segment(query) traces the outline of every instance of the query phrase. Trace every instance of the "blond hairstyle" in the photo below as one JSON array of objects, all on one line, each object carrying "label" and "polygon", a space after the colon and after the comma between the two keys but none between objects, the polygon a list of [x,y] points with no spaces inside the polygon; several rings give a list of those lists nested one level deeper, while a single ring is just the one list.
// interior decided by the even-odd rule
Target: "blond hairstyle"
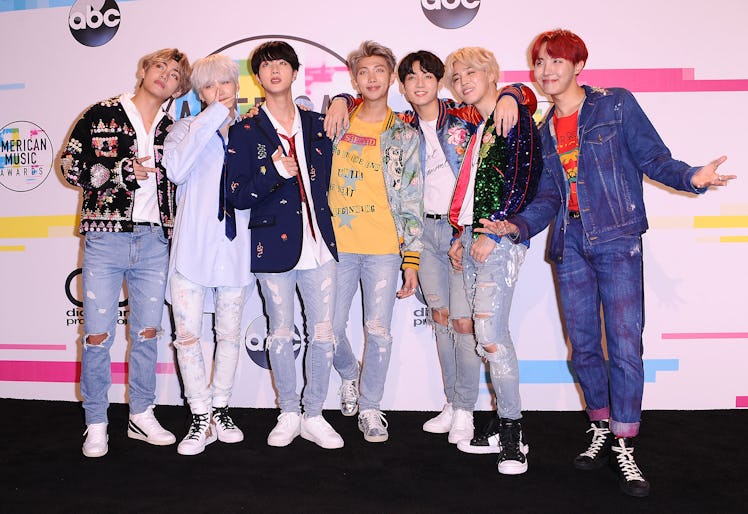
[{"label": "blond hairstyle", "polygon": [[229,81],[233,82],[238,90],[239,86],[239,67],[237,63],[225,55],[217,54],[213,54],[199,59],[194,63],[190,80],[195,93],[199,95],[200,90],[215,81]]},{"label": "blond hairstyle", "polygon": [[391,49],[371,40],[367,40],[361,43],[359,47],[348,55],[346,62],[351,74],[355,75],[358,70],[358,66],[361,60],[368,57],[378,56],[384,58],[389,68],[390,73],[394,73],[396,66],[396,59]]},{"label": "blond hairstyle", "polygon": [[[182,95],[190,90],[190,84],[191,68],[187,56],[175,48],[165,48],[146,55],[141,58],[138,67],[138,71],[147,71],[154,63],[168,63],[169,60],[173,60],[178,63],[178,69],[180,76],[178,90]],[[138,85],[142,84],[142,80],[139,80]]]},{"label": "blond hairstyle", "polygon": [[481,47],[463,47],[449,54],[445,62],[445,73],[444,77],[445,85],[449,88],[453,95],[458,96],[453,89],[453,82],[454,66],[457,61],[466,66],[484,71],[488,74],[493,74],[497,83],[499,78],[499,66],[494,54],[490,51]]}]

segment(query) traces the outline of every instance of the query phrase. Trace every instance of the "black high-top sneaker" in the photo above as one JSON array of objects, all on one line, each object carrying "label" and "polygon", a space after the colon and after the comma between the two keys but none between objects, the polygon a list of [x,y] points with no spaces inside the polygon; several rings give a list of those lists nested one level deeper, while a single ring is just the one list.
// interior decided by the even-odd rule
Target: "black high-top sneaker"
[{"label": "black high-top sneaker", "polygon": [[521,420],[512,420],[504,418],[500,418],[499,434],[501,443],[501,451],[498,457],[497,465],[499,473],[504,474],[513,475],[525,473],[528,468],[528,464],[526,455],[529,453],[529,446],[524,443],[522,429]]},{"label": "black high-top sneaker", "polygon": [[630,438],[615,438],[611,448],[611,463],[619,475],[619,483],[622,491],[628,495],[636,497],[645,497],[649,495],[650,489],[650,485],[638,467],[634,459],[634,451],[633,440]]},{"label": "black high-top sneaker", "polygon": [[610,447],[614,439],[613,435],[609,429],[609,422],[605,420],[591,422],[590,428],[586,432],[592,432],[592,437],[591,442],[586,451],[576,456],[574,460],[574,468],[585,471],[598,469],[604,465],[610,454]]},{"label": "black high-top sneaker", "polygon": [[489,421],[480,433],[476,433],[472,439],[459,441],[457,444],[458,449],[464,452],[478,454],[500,453],[501,449],[501,444],[499,438],[500,418],[494,415],[492,415]]}]

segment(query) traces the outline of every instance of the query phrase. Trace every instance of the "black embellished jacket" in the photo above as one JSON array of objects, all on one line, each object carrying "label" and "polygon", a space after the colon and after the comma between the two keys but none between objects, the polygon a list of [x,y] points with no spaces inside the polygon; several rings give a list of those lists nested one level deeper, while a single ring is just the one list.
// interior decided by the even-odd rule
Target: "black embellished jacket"
[{"label": "black embellished jacket", "polygon": [[[140,187],[135,177],[132,162],[137,155],[136,133],[121,103],[120,97],[114,97],[100,102],[90,107],[77,122],[61,157],[61,171],[67,182],[82,189],[83,196],[79,232],[84,233],[91,231],[118,232],[129,232],[133,230],[132,214],[135,192]],[[146,163],[156,168],[157,194],[161,224],[167,237],[171,236],[176,211],[175,194],[176,186],[168,180],[161,162],[163,154],[163,144],[173,120],[167,113],[159,122],[155,131],[154,142],[155,164]]]}]

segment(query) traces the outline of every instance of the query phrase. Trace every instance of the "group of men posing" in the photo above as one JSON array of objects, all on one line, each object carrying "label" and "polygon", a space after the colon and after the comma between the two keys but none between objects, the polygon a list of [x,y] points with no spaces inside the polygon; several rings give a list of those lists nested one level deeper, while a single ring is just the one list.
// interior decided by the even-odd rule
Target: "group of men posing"
[{"label": "group of men posing", "polygon": [[[122,280],[126,280],[130,307],[129,406],[128,436],[158,445],[174,444],[176,439],[154,417],[156,348],[165,293],[174,311],[177,361],[193,420],[177,452],[194,456],[216,439],[232,444],[244,438],[227,411],[240,351],[240,325],[244,303],[255,281],[259,281],[269,324],[267,347],[281,414],[266,443],[285,447],[299,435],[327,449],[341,448],[345,442],[322,415],[332,367],[341,375],[341,413],[357,417],[366,442],[386,442],[389,429],[381,405],[392,346],[390,326],[395,299],[409,297],[420,286],[431,311],[446,398],[444,409],[422,426],[426,432],[443,433],[463,452],[497,454],[500,474],[521,474],[527,470],[529,446],[523,430],[517,357],[508,327],[512,294],[531,238],[552,223],[550,248],[575,370],[584,394],[591,432],[590,446],[573,460],[576,469],[597,469],[610,459],[627,494],[646,497],[650,486],[633,458],[633,438],[638,434],[643,386],[642,340],[643,306],[641,234],[648,228],[642,197],[642,174],[676,189],[700,194],[735,177],[716,173],[724,156],[699,169],[674,159],[629,91],[581,86],[576,79],[588,58],[584,42],[570,31],[556,30],[539,35],[530,49],[537,86],[554,102],[539,130],[534,123],[535,95],[521,83],[498,90],[499,68],[493,53],[481,47],[464,47],[450,54],[444,62],[428,51],[411,52],[397,64],[391,49],[367,40],[346,59],[357,96],[338,95],[323,115],[297,108],[290,93],[301,63],[292,47],[283,41],[267,41],[252,52],[248,63],[266,95],[263,105],[249,118],[237,113],[238,66],[224,55],[210,55],[193,64],[177,49],[160,50],[141,59],[137,91],[95,104],[77,121],[61,160],[65,179],[82,189],[84,328],[81,385],[87,429],[82,451],[87,457],[100,457],[108,452],[107,417],[110,359]],[[488,362],[498,415],[480,432],[472,426],[482,362]],[[360,283],[363,297],[365,345],[361,364],[346,337],[349,308]],[[294,299],[298,288],[306,324],[305,383],[300,395],[294,356]],[[166,103],[192,86],[204,106],[199,115],[172,122]],[[215,358],[207,375],[200,341],[204,312],[215,312]],[[397,114],[387,106],[388,90],[396,79],[413,110]],[[609,364],[601,347],[601,306],[604,314]],[[460,103],[437,97],[444,84]]]}]

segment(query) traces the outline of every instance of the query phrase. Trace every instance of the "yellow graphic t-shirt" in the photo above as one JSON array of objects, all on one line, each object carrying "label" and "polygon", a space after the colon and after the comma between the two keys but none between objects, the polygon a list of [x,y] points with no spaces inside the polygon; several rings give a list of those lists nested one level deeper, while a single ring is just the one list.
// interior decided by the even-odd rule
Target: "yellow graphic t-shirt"
[{"label": "yellow graphic t-shirt", "polygon": [[333,225],[339,251],[348,253],[371,254],[399,254],[399,245],[394,221],[389,207],[382,169],[382,162],[380,150],[380,135],[383,129],[383,122],[370,123],[360,121],[355,115],[350,123],[350,127],[337,146],[333,155],[331,181],[328,201],[333,215]]}]

